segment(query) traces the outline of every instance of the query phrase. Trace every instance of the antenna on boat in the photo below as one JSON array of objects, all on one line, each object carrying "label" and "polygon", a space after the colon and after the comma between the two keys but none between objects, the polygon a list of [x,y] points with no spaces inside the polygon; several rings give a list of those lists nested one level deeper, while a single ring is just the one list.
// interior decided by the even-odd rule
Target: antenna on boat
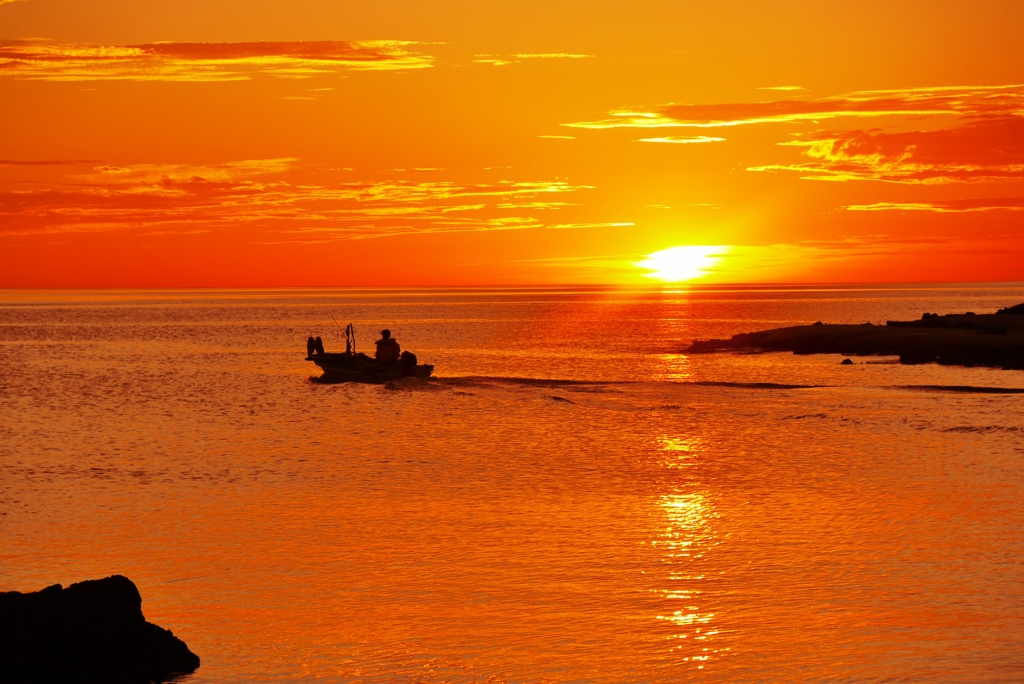
[{"label": "antenna on boat", "polygon": [[350,322],[345,330],[346,338],[346,354],[355,354],[355,337],[354,328]]}]

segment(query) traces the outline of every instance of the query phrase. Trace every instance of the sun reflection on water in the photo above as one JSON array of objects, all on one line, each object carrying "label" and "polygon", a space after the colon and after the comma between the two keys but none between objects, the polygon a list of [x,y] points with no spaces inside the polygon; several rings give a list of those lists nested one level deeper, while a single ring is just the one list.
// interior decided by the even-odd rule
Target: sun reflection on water
[{"label": "sun reflection on water", "polygon": [[664,354],[660,356],[660,362],[657,367],[660,369],[655,375],[653,379],[657,381],[673,381],[677,382],[691,380],[693,379],[693,369],[692,369],[689,356],[684,354]]},{"label": "sun reflection on water", "polygon": [[657,619],[669,622],[675,630],[669,639],[693,641],[673,645],[672,650],[681,652],[685,661],[705,661],[718,651],[709,640],[720,632],[713,625],[715,613],[702,608],[702,586],[706,579],[698,563],[717,542],[708,522],[717,516],[704,493],[666,495],[659,498],[659,505],[666,518],[667,526],[653,543],[663,550],[662,562],[669,565],[668,580],[671,586],[660,590],[662,596],[674,610],[658,615]]},{"label": "sun reflection on water", "polygon": [[661,450],[665,453],[662,463],[667,468],[689,468],[697,464],[697,460],[704,450],[705,446],[704,441],[698,436],[680,437],[673,437],[667,434],[658,437],[658,443]]},{"label": "sun reflection on water", "polygon": [[[672,651],[683,660],[695,663],[698,669],[703,669],[705,662],[725,649],[715,646],[715,637],[720,633],[716,625],[716,613],[708,608],[705,590],[708,584],[706,555],[719,543],[712,525],[718,516],[708,492],[699,490],[686,492],[676,492],[658,497],[656,501],[663,524],[652,544],[660,553],[660,562],[667,567],[667,575],[657,592],[661,595],[665,609],[655,617],[671,626],[671,632],[666,638],[670,640]],[[707,449],[706,441],[697,435],[662,434],[655,439],[662,467],[692,473]]]}]

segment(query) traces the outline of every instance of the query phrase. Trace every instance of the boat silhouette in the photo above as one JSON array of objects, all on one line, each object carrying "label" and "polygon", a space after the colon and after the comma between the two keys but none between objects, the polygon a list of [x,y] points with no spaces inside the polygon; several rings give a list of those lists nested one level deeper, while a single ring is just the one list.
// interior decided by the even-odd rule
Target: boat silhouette
[{"label": "boat silhouette", "polygon": [[428,378],[433,373],[434,365],[418,363],[416,355],[408,351],[402,352],[398,360],[390,363],[382,363],[367,355],[356,351],[354,327],[350,323],[346,329],[346,352],[325,352],[321,338],[310,338],[307,342],[307,361],[311,361],[323,371],[322,380],[333,382],[354,382],[379,384],[407,377]]}]

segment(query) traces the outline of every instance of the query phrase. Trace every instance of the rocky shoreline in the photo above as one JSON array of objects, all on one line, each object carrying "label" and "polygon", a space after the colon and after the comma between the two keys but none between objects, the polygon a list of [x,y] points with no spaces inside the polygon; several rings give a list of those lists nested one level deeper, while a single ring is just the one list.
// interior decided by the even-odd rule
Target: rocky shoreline
[{"label": "rocky shoreline", "polygon": [[168,630],[146,621],[141,608],[141,595],[132,581],[121,575],[72,584],[65,589],[59,584],[32,593],[0,592],[0,681],[12,684],[44,682],[134,684],[165,681],[175,675],[191,673],[200,666],[200,658]]},{"label": "rocky shoreline", "polygon": [[945,314],[925,313],[921,319],[912,321],[887,321],[884,326],[868,324],[817,324],[788,327],[736,335],[726,340],[716,339],[693,342],[684,353],[701,354],[727,351],[748,352],[767,352],[788,351],[797,354],[840,354],[846,356],[898,356],[902,364],[934,363],[970,367],[976,366],[1009,369],[1024,369],[1024,303],[989,314]]}]

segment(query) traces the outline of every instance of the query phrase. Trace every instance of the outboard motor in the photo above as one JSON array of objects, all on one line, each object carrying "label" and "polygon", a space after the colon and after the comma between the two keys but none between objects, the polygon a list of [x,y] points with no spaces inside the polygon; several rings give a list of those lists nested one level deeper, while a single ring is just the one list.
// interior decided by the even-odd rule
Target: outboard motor
[{"label": "outboard motor", "polygon": [[321,338],[317,336],[314,341],[314,348],[315,352],[321,355],[325,354],[324,347]]},{"label": "outboard motor", "polygon": [[316,346],[314,338],[311,335],[307,340],[307,358],[312,357],[315,350]]},{"label": "outboard motor", "polygon": [[399,361],[402,376],[406,377],[412,374],[419,361],[414,353],[407,351],[403,351],[400,356]]}]

